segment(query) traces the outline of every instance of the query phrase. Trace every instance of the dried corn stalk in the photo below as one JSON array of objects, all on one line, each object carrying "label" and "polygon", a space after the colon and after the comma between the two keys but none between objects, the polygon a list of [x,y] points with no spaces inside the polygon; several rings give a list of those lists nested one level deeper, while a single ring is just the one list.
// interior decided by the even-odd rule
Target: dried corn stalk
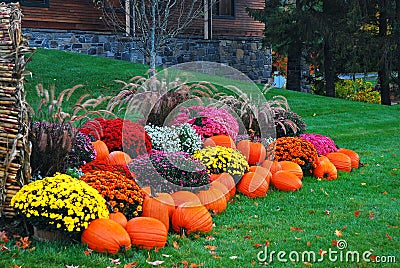
[{"label": "dried corn stalk", "polygon": [[0,19],[1,23],[0,30],[0,217],[11,218],[15,216],[14,210],[9,206],[11,199],[23,185],[27,183],[30,177],[29,167],[30,149],[28,138],[28,113],[25,99],[23,77],[26,62],[25,55],[34,51],[29,47],[21,32],[21,26],[22,14],[18,4],[12,3],[8,4],[0,3]]}]

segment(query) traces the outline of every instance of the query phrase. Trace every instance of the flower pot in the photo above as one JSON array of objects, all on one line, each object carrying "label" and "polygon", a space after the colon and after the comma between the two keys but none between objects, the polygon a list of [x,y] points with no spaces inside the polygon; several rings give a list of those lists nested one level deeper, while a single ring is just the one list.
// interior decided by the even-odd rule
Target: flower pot
[{"label": "flower pot", "polygon": [[39,229],[35,226],[33,226],[34,234],[33,233],[33,238],[39,241],[45,241],[49,242],[54,241],[58,241],[65,240],[66,236],[65,234],[59,231],[52,231]]}]

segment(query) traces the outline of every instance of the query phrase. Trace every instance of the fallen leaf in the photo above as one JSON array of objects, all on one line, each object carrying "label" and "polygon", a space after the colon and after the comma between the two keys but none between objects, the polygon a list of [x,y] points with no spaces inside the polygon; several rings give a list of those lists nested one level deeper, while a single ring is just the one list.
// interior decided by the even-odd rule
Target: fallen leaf
[{"label": "fallen leaf", "polygon": [[237,259],[239,257],[237,256],[230,256],[229,258],[233,260],[233,259]]},{"label": "fallen leaf", "polygon": [[199,234],[195,234],[194,237],[196,239],[200,238],[202,236]]},{"label": "fallen leaf", "polygon": [[3,244],[0,244],[1,249],[2,253],[3,251],[7,251],[10,249]]},{"label": "fallen leaf", "polygon": [[251,236],[245,235],[247,236],[244,236],[245,239],[250,240],[251,240]]},{"label": "fallen leaf", "polygon": [[329,210],[325,210],[325,214],[328,215],[330,215],[330,211]]},{"label": "fallen leaf", "polygon": [[323,256],[327,254],[327,251],[320,249],[319,251],[319,255]]},{"label": "fallen leaf", "polygon": [[307,241],[306,245],[308,246],[306,247],[311,247],[311,245],[312,245],[310,241]]},{"label": "fallen leaf", "polygon": [[109,259],[112,264],[116,264],[117,265],[121,264],[120,261],[119,257],[118,259],[109,258]]},{"label": "fallen leaf", "polygon": [[257,206],[260,204],[258,202],[254,202],[254,205]]},{"label": "fallen leaf", "polygon": [[335,230],[335,235],[339,237],[341,237],[343,235],[341,230]]},{"label": "fallen leaf", "polygon": [[69,268],[79,268],[79,264],[78,266],[76,266],[72,264],[73,265],[67,265],[64,267]]},{"label": "fallen leaf", "polygon": [[385,191],[381,194],[386,195],[387,193],[387,191]]},{"label": "fallen leaf", "polygon": [[303,262],[303,264],[305,264],[307,266],[312,266],[312,263],[308,262]]},{"label": "fallen leaf", "polygon": [[311,215],[315,214],[315,211],[314,210],[310,210],[307,212]]},{"label": "fallen leaf", "polygon": [[372,256],[371,254],[370,259],[372,262],[376,262],[377,258],[377,256],[373,255]]},{"label": "fallen leaf", "polygon": [[88,255],[92,253],[94,251],[90,249],[86,249],[83,253],[86,255]]},{"label": "fallen leaf", "polygon": [[332,240],[332,245],[333,247],[337,247],[338,243],[338,241],[336,240]]},{"label": "fallen leaf", "polygon": [[360,184],[362,185],[360,186],[366,186],[366,183],[364,182]]},{"label": "fallen leaf", "polygon": [[162,256],[168,258],[172,256],[167,254],[162,254]]},{"label": "fallen leaf", "polygon": [[212,241],[216,239],[214,237],[210,235],[211,236],[207,236],[206,239],[208,241]]},{"label": "fallen leaf", "polygon": [[180,249],[180,247],[177,241],[173,241],[173,247],[176,249]]},{"label": "fallen leaf", "polygon": [[369,212],[369,218],[370,220],[374,220],[375,218],[374,212]]},{"label": "fallen leaf", "polygon": [[211,251],[215,251],[216,250],[216,246],[208,245],[207,245],[203,247]]},{"label": "fallen leaf", "polygon": [[253,244],[253,247],[257,248],[262,247],[262,244],[256,243],[258,244]]},{"label": "fallen leaf", "polygon": [[7,236],[5,231],[1,231],[0,234],[0,242],[5,242],[6,244],[9,240]]},{"label": "fallen leaf", "polygon": [[15,264],[16,265],[14,265],[10,268],[21,268],[23,266],[19,266]]},{"label": "fallen leaf", "polygon": [[396,229],[400,227],[397,226],[387,225],[388,228],[392,228]]},{"label": "fallen leaf", "polygon": [[294,227],[290,227],[290,230],[295,231],[301,232],[304,230],[302,228]]},{"label": "fallen leaf", "polygon": [[189,267],[192,268],[197,268],[203,266],[203,263],[198,264],[192,263],[191,263]]},{"label": "fallen leaf", "polygon": [[267,240],[266,239],[265,246],[267,246],[267,248],[270,244],[271,243]]},{"label": "fallen leaf", "polygon": [[302,238],[295,237],[295,240],[300,241],[301,239]]},{"label": "fallen leaf", "polygon": [[125,264],[124,267],[125,268],[136,268],[138,264],[138,262],[130,262],[132,263]]},{"label": "fallen leaf", "polygon": [[343,226],[341,230],[342,230],[342,231],[347,229],[347,225],[346,225],[344,226]]},{"label": "fallen leaf", "polygon": [[387,236],[388,240],[392,241],[394,239],[388,234],[385,235]]},{"label": "fallen leaf", "polygon": [[354,212],[355,217],[358,217],[360,214],[360,210],[359,212],[358,210]]},{"label": "fallen leaf", "polygon": [[322,238],[322,236],[316,235],[314,236],[318,239]]},{"label": "fallen leaf", "polygon": [[158,266],[164,263],[164,261],[158,260],[154,261],[150,261],[146,260],[147,263],[154,266]]},{"label": "fallen leaf", "polygon": [[31,240],[30,242],[29,237],[20,237],[18,241],[15,242],[16,246],[17,244],[18,249],[25,249],[29,247],[31,243]]}]

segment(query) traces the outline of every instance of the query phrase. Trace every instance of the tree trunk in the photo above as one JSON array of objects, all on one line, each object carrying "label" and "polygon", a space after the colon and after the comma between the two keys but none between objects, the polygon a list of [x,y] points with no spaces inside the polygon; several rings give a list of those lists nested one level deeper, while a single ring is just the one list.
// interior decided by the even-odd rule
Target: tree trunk
[{"label": "tree trunk", "polygon": [[150,38],[149,42],[150,48],[149,58],[150,64],[150,68],[149,73],[150,77],[151,77],[155,76],[156,72],[156,60],[157,54],[155,44],[155,40],[156,20],[156,16],[155,3],[152,3],[151,11],[152,15],[152,22],[150,32]]},{"label": "tree trunk", "polygon": [[335,97],[335,78],[336,74],[334,65],[333,60],[333,53],[329,37],[326,37],[324,44],[324,71],[326,86],[325,84],[326,96],[331,97]]},{"label": "tree trunk", "polygon": [[289,47],[288,52],[287,76],[287,83],[286,88],[289,90],[297,91],[301,91],[301,46],[296,42]]},{"label": "tree trunk", "polygon": [[395,24],[396,22],[395,29],[396,29],[394,33],[397,47],[396,56],[396,64],[397,76],[396,80],[397,88],[397,94],[400,94],[400,1],[396,1],[396,17]]},{"label": "tree trunk", "polygon": [[388,4],[387,0],[381,0],[380,3],[379,29],[379,37],[381,44],[382,52],[382,56],[380,60],[380,64],[378,74],[378,79],[380,83],[381,104],[386,105],[391,105],[390,94],[389,82],[390,78],[390,73],[388,65],[389,65],[389,60],[387,49],[387,32],[388,28],[387,17],[387,10]]}]

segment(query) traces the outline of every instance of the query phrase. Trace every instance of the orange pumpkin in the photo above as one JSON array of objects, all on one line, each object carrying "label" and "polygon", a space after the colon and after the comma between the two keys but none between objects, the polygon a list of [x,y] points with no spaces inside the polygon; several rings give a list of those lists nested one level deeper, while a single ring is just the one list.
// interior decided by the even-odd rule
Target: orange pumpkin
[{"label": "orange pumpkin", "polygon": [[210,211],[215,215],[220,213],[226,210],[227,204],[226,199],[223,193],[218,189],[214,187],[207,190],[202,190],[197,193],[198,198],[199,198],[202,205],[203,205]]},{"label": "orange pumpkin", "polygon": [[127,232],[121,225],[114,221],[106,218],[102,218],[100,219],[96,219],[90,222],[89,226],[83,231],[81,238],[82,243],[87,245],[91,249],[97,252],[114,254],[121,253],[125,252],[130,249],[131,245],[131,240]]},{"label": "orange pumpkin", "polygon": [[325,156],[320,156],[317,158],[316,165],[317,165],[322,163],[326,161],[330,161],[329,162],[331,161]]},{"label": "orange pumpkin", "polygon": [[166,193],[157,193],[157,195],[153,197],[155,198],[166,205],[168,209],[168,214],[169,218],[171,218],[173,213],[175,210],[175,204],[174,200],[170,194]]},{"label": "orange pumpkin", "polygon": [[213,223],[212,224],[212,219],[211,215],[205,206],[201,205],[192,202],[184,203],[177,207],[172,217],[172,226],[174,231],[181,234],[181,235],[188,234],[195,232],[204,232],[206,233],[211,231]]},{"label": "orange pumpkin", "polygon": [[228,189],[225,185],[218,181],[213,181],[211,184],[210,189],[214,188],[220,190],[223,194],[225,197],[227,203],[229,201],[231,197],[230,198],[230,194]]},{"label": "orange pumpkin", "polygon": [[294,174],[301,180],[303,177],[303,172],[301,168],[298,164],[291,161],[281,161],[278,163],[280,163],[282,170],[288,171]]},{"label": "orange pumpkin", "polygon": [[204,144],[204,148],[207,147],[212,147],[219,146],[236,149],[236,146],[234,141],[229,136],[225,135],[218,135],[205,139]]},{"label": "orange pumpkin", "polygon": [[247,196],[251,198],[261,197],[265,196],[268,190],[269,186],[269,184],[265,178],[259,174],[252,172],[246,172],[242,177],[238,184],[237,189],[242,193]]},{"label": "orange pumpkin", "polygon": [[127,219],[125,215],[123,213],[119,212],[113,212],[109,214],[109,219],[110,219],[118,223],[124,228],[125,228],[127,223]]},{"label": "orange pumpkin", "polygon": [[279,190],[286,191],[294,191],[299,190],[302,186],[302,181],[294,174],[288,171],[282,170],[281,170],[272,175],[272,177],[271,181],[275,188]]},{"label": "orange pumpkin", "polygon": [[151,196],[152,195],[152,191],[150,186],[144,186],[140,188],[147,194],[145,195]]},{"label": "orange pumpkin", "polygon": [[266,151],[265,147],[262,143],[258,142],[253,142],[249,140],[241,140],[237,145],[237,149],[245,156],[247,161],[250,165],[254,165],[258,163],[260,163],[264,161],[266,157]]},{"label": "orange pumpkin", "polygon": [[319,162],[313,172],[314,176],[318,178],[329,180],[336,180],[338,175],[337,170],[333,163],[329,162],[331,161],[323,160],[325,161],[319,161]]},{"label": "orange pumpkin", "polygon": [[350,172],[352,168],[351,162],[351,158],[345,154],[344,153],[336,152],[331,152],[326,155],[326,156],[335,166],[337,170],[345,172]]},{"label": "orange pumpkin", "polygon": [[180,191],[177,191],[171,194],[171,198],[172,197],[174,201],[175,207],[176,208],[180,205],[184,203],[189,202],[197,203],[197,205],[201,205],[201,203],[197,195],[189,191],[185,191],[184,190]]},{"label": "orange pumpkin", "polygon": [[132,159],[131,158],[127,153],[120,151],[114,151],[110,153],[107,158],[110,165],[126,165],[131,162]]},{"label": "orange pumpkin", "polygon": [[99,140],[92,142],[95,152],[95,159],[98,160],[104,160],[108,157],[109,153],[109,150],[107,146],[103,141]]},{"label": "orange pumpkin", "polygon": [[157,219],[150,217],[137,217],[128,221],[126,228],[128,234],[131,240],[131,244],[139,248],[148,249],[158,249],[164,247],[166,243],[167,239],[168,232],[165,225]]},{"label": "orange pumpkin", "polygon": [[263,167],[259,166],[251,166],[249,170],[251,172],[253,172],[262,176],[267,181],[268,185],[270,184],[270,180],[272,176],[272,173],[267,169]]},{"label": "orange pumpkin", "polygon": [[155,198],[147,196],[144,199],[142,206],[142,216],[145,217],[150,217],[155,218],[159,220],[165,225],[167,230],[169,230],[169,223],[170,219],[169,218],[168,205]]},{"label": "orange pumpkin", "polygon": [[225,173],[215,174],[211,174],[210,179],[211,177],[211,181],[217,181],[223,184],[227,187],[229,191],[230,197],[231,198],[235,195],[236,191],[236,185],[235,181],[232,176],[228,173],[224,172]]},{"label": "orange pumpkin", "polygon": [[265,168],[269,169],[269,172],[270,170],[271,174],[273,174],[278,171],[281,170],[282,170],[282,168],[279,162],[277,161],[266,160],[262,162],[261,166]]},{"label": "orange pumpkin", "polygon": [[351,164],[352,168],[359,168],[360,160],[358,153],[352,150],[344,148],[339,148],[338,152],[341,153],[343,153],[350,157],[351,161]]}]

